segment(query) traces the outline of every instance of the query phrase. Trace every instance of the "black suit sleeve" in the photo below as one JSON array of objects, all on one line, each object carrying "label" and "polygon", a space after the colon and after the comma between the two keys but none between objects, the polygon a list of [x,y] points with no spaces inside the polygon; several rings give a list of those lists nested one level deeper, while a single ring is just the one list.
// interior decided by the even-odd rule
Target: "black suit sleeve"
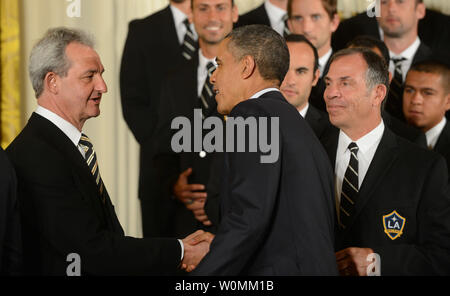
[{"label": "black suit sleeve", "polygon": [[385,247],[380,247],[374,246],[373,250],[381,256],[381,274],[384,275],[450,275],[450,191],[448,185],[447,169],[444,159],[440,158],[435,160],[427,174],[427,178],[424,182],[422,198],[417,210],[417,244],[398,244]]},{"label": "black suit sleeve", "polygon": [[0,275],[18,275],[22,273],[22,250],[21,229],[17,196],[17,183],[15,173],[13,168],[7,159],[5,154],[2,149],[0,152],[0,222]]},{"label": "black suit sleeve", "polygon": [[147,57],[144,51],[145,47],[143,45],[145,34],[137,22],[134,21],[129,24],[129,30],[124,49],[121,63],[120,76],[120,89],[123,114],[124,118],[136,139],[140,144],[151,136],[156,124],[156,119],[152,110],[157,98],[150,98],[151,93],[150,86],[151,84],[149,71],[156,71],[156,69],[149,69],[145,66]]}]

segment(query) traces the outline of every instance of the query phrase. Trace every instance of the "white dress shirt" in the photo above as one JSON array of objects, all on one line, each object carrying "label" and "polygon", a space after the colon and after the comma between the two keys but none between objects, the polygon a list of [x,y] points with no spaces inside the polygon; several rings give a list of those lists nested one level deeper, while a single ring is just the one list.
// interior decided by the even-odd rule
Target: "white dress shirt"
[{"label": "white dress shirt", "polygon": [[201,93],[207,77],[208,76],[208,72],[206,67],[209,62],[212,62],[217,68],[217,62],[216,64],[215,58],[211,59],[207,59],[202,53],[202,49],[199,49],[199,62],[197,72],[197,83],[198,97],[200,97]]},{"label": "white dress shirt", "polygon": [[322,77],[325,69],[325,67],[332,54],[332,50],[330,47],[330,49],[326,54],[319,58],[319,63],[320,77]]},{"label": "white dress shirt", "polygon": [[336,186],[335,190],[336,194],[336,209],[339,216],[339,210],[340,198],[342,190],[342,185],[345,173],[347,169],[350,159],[350,151],[348,147],[351,142],[355,142],[359,148],[357,153],[358,161],[358,187],[360,188],[379,144],[385,129],[384,123],[382,120],[379,125],[371,131],[356,141],[352,141],[341,129],[339,136],[335,167],[335,182]]},{"label": "white dress shirt", "polygon": [[[178,39],[180,45],[183,44],[185,35],[187,30],[186,27],[183,22],[187,17],[187,15],[179,9],[175,7],[172,5],[170,5],[170,9],[171,9],[177,34]],[[194,25],[191,22],[190,27],[196,39],[198,38]]]},{"label": "white dress shirt", "polygon": [[283,36],[284,28],[285,24],[283,19],[287,12],[284,10],[274,5],[268,0],[266,0],[264,4],[265,5],[265,9],[269,18],[270,22],[272,28],[281,35]]},{"label": "white dress shirt", "polygon": [[427,145],[430,149],[434,149],[435,146],[445,126],[447,121],[445,115],[442,120],[436,125],[425,133],[427,141]]},{"label": "white dress shirt", "polygon": [[299,112],[302,117],[305,118],[306,115],[309,108],[309,103],[307,103],[305,107],[301,110]]},{"label": "white dress shirt", "polygon": [[34,112],[45,118],[51,122],[61,130],[73,143],[78,149],[84,158],[86,152],[78,145],[82,134],[77,128],[67,121],[58,115],[51,111],[43,107],[38,105],[37,109]]},{"label": "white dress shirt", "polygon": [[259,91],[250,97],[250,99],[254,99],[258,98],[264,94],[269,92],[274,91],[280,92],[280,90],[276,88],[268,88],[264,89],[260,91]]}]

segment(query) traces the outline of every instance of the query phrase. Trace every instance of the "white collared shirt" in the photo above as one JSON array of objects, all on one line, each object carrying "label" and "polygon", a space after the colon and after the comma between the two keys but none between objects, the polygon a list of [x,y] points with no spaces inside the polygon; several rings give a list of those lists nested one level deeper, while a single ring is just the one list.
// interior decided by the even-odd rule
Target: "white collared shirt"
[{"label": "white collared shirt", "polygon": [[276,88],[265,88],[267,89],[262,89],[264,90],[259,91],[250,97],[250,99],[254,99],[258,98],[266,93],[273,91],[281,92],[280,91],[280,90]]},{"label": "white collared shirt", "polygon": [[302,117],[305,118],[306,115],[309,108],[309,103],[307,103],[305,107],[301,110],[299,112]]},{"label": "white collared shirt", "polygon": [[[393,61],[391,60],[394,58],[405,58],[406,60],[401,63],[402,73],[402,80],[405,81],[407,73],[412,64],[413,59],[419,47],[421,42],[418,36],[415,41],[407,48],[402,52],[400,54],[396,54],[389,50],[389,54],[391,59],[389,63],[389,71],[394,77],[395,71],[395,65]],[[380,27],[380,32],[381,40],[384,40],[384,33]]]},{"label": "white collared shirt", "polygon": [[84,158],[85,156],[85,151],[78,145],[82,134],[77,128],[67,121],[58,115],[51,111],[43,107],[38,105],[37,109],[34,112],[45,118],[51,122],[59,128],[73,143],[78,149]]},{"label": "white collared shirt", "polygon": [[427,141],[427,145],[430,149],[434,149],[435,146],[445,126],[447,121],[445,115],[442,120],[436,125],[425,133]]},{"label": "white collared shirt", "polygon": [[268,0],[266,0],[264,4],[265,5],[265,9],[269,18],[272,29],[273,29],[281,35],[283,36],[284,28],[285,24],[283,19],[287,12],[284,10],[274,5]]},{"label": "white collared shirt", "polygon": [[335,164],[335,182],[336,186],[335,190],[336,194],[336,209],[339,216],[339,212],[340,196],[341,196],[343,179],[350,160],[350,151],[348,147],[351,142],[355,142],[359,148],[357,153],[358,161],[358,186],[360,188],[379,144],[383,135],[385,128],[384,122],[381,120],[379,125],[371,131],[356,141],[352,141],[342,130],[340,131]]},{"label": "white collared shirt", "polygon": [[322,78],[325,67],[332,54],[332,50],[330,47],[330,49],[326,54],[319,58],[319,62],[320,78],[321,76]]},{"label": "white collared shirt", "polygon": [[200,97],[201,93],[207,77],[208,76],[208,72],[206,67],[209,62],[212,62],[217,68],[217,62],[216,64],[215,58],[211,59],[207,59],[202,53],[203,52],[200,48],[198,52],[199,56],[199,62],[197,72],[197,83],[198,97]]},{"label": "white collared shirt", "polygon": [[[173,17],[178,39],[180,45],[183,44],[185,35],[187,30],[186,27],[183,22],[187,17],[187,15],[179,9],[173,6],[174,5],[169,5],[172,12]],[[198,38],[194,25],[191,22],[190,27],[196,39]]]}]

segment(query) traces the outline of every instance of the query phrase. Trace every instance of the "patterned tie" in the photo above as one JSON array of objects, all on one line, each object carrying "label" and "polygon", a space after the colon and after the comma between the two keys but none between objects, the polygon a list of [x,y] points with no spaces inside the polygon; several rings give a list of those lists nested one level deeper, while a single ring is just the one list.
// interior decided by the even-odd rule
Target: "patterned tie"
[{"label": "patterned tie", "polygon": [[351,153],[349,164],[345,173],[344,178],[342,184],[342,189],[340,203],[340,226],[344,229],[348,224],[350,220],[351,215],[354,214],[354,204],[357,199],[359,190],[358,175],[358,161],[357,154],[359,149],[355,142],[351,142],[348,147]]},{"label": "patterned tie", "polygon": [[79,145],[85,152],[85,159],[88,166],[92,174],[99,189],[100,194],[102,199],[102,202],[105,203],[105,198],[103,194],[104,185],[103,184],[99,171],[96,154],[93,148],[93,146],[89,139],[86,135],[82,133],[79,143]]},{"label": "patterned tie", "polygon": [[188,19],[184,19],[183,23],[186,27],[186,32],[182,46],[182,54],[187,60],[191,60],[194,55],[197,48],[197,44],[195,40],[195,37],[190,27],[190,25]]},{"label": "patterned tie", "polygon": [[288,14],[285,14],[282,19],[284,23],[283,36],[284,37],[286,38],[287,36],[291,34],[291,33],[288,27],[288,18],[289,20]]},{"label": "patterned tie", "polygon": [[402,101],[403,93],[403,76],[402,63],[407,59],[402,57],[400,58],[390,58],[394,63],[395,67],[394,76],[390,85],[390,90],[389,97],[386,103],[385,109],[392,115],[398,118],[403,119],[403,110],[402,112],[403,105]]},{"label": "patterned tie", "polygon": [[212,83],[210,82],[210,78],[215,69],[215,65],[211,62],[208,62],[207,67],[206,65],[207,73],[208,73],[201,93],[200,98],[200,103],[202,110],[202,115],[203,119],[208,116],[211,111],[215,105],[215,102]]}]

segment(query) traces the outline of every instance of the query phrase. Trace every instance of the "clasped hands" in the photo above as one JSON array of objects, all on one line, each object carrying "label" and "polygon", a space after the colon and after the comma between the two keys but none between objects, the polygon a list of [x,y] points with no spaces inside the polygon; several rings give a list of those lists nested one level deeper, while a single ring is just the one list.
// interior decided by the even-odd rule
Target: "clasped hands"
[{"label": "clasped hands", "polygon": [[183,259],[181,263],[181,268],[189,272],[195,269],[198,264],[209,251],[209,247],[211,243],[214,238],[214,235],[208,232],[204,232],[203,230],[198,230],[188,236],[182,240],[184,248],[184,254]]},{"label": "clasped hands", "polygon": [[205,186],[201,184],[188,184],[188,178],[192,173],[192,168],[189,168],[180,174],[174,186],[173,191],[174,196],[181,202],[185,205],[187,209],[193,212],[195,219],[201,222],[206,226],[211,226],[212,224],[205,212],[204,208],[207,196],[207,192],[204,192]]}]

